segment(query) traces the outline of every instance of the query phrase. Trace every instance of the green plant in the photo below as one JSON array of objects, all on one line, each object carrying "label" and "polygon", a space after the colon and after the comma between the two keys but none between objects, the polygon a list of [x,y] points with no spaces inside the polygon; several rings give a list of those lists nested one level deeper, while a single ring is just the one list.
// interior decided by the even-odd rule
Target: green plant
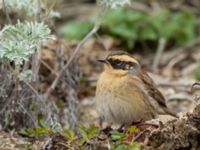
[{"label": "green plant", "polygon": [[[2,110],[0,114],[1,122],[4,128],[13,128],[18,129],[25,126],[28,126],[32,128],[37,126],[37,114],[42,113],[47,116],[47,115],[40,111],[41,104],[44,103],[37,92],[37,87],[32,83],[37,81],[37,77],[38,70],[32,65],[27,66],[24,64],[30,64],[29,61],[35,64],[39,64],[36,51],[42,41],[54,37],[49,33],[51,32],[47,25],[43,23],[35,22],[22,22],[18,21],[16,25],[5,25],[0,32],[0,50],[1,68],[1,72],[5,72],[5,82],[9,83],[8,89],[4,89],[9,98],[2,98],[1,104],[0,106]],[[28,101],[24,101],[24,92],[31,97]],[[6,81],[10,75],[11,77],[11,81]],[[16,122],[11,127],[10,122]],[[19,118],[15,119],[16,114]],[[24,120],[20,122],[16,120]],[[25,117],[29,116],[28,119]],[[4,86],[5,83],[1,85]],[[50,109],[46,109],[47,111]]]},{"label": "green plant", "polygon": [[123,144],[117,145],[117,146],[112,149],[114,150],[140,150],[141,148],[141,144],[136,142],[134,142],[134,143],[129,145]]},{"label": "green plant", "polygon": [[51,128],[46,124],[45,125],[44,119],[42,114],[38,114],[37,119],[38,123],[38,127],[37,127],[33,129],[24,129],[20,131],[19,130],[19,134],[23,135],[24,136],[31,137],[35,137],[45,135],[49,135],[54,133],[58,133],[57,132],[55,129]]},{"label": "green plant", "polygon": [[[102,21],[101,28],[99,34],[107,34],[118,38],[125,42],[128,48],[133,49],[135,42],[139,42],[152,41],[158,43],[160,38],[164,38],[168,40],[173,40],[177,45],[181,45],[191,41],[197,36],[195,31],[197,28],[198,23],[198,19],[191,13],[182,11],[174,13],[167,10],[163,10],[155,12],[150,15],[145,13],[127,9],[122,8],[110,9],[103,18]],[[90,19],[84,22],[74,21],[70,23],[63,27],[61,31],[65,36],[66,39],[80,39],[84,37],[89,30],[91,30],[92,26],[94,23],[93,19]],[[81,28],[81,33],[80,31]]]},{"label": "green plant", "polygon": [[[97,146],[103,144],[106,148],[108,145],[106,144],[106,145],[102,143],[103,141],[106,143],[110,143],[109,144],[112,150],[138,150],[140,149],[142,144],[137,142],[131,141],[129,136],[131,135],[134,137],[139,130],[139,129],[134,126],[130,126],[127,130],[127,132],[119,132],[115,130],[111,131],[108,133],[104,133],[97,127],[93,125],[88,126],[90,127],[85,127],[81,125],[80,124],[78,128],[80,133],[79,135],[81,136],[77,136],[72,130],[66,130],[61,133],[62,134],[67,138],[67,142],[71,144],[73,146],[77,145],[78,146],[80,150],[85,149],[85,147],[83,147],[87,145],[94,146],[99,147]],[[102,140],[101,137],[104,137]],[[103,134],[104,136],[101,135]]]},{"label": "green plant", "polygon": [[[46,23],[52,23],[52,17],[56,17],[57,13],[52,10],[54,6],[56,1],[50,3],[45,0],[25,0],[21,1],[17,0],[5,0],[2,2],[3,12],[6,16],[6,20],[9,24],[4,26],[0,31],[0,71],[4,74],[1,86],[4,90],[6,97],[2,95],[2,91],[0,94],[0,100],[1,98],[0,107],[1,110],[0,115],[0,122],[3,128],[8,130],[11,129],[19,130],[23,128],[37,128],[39,123],[37,122],[37,118],[38,114],[42,114],[46,120],[43,121],[48,122],[48,125],[59,130],[57,117],[55,110],[53,114],[52,111],[56,109],[50,100],[46,106],[47,98],[42,95],[39,90],[39,75],[40,59],[38,51],[37,51],[40,46],[40,43],[44,40],[54,38],[50,34],[50,30]],[[24,21],[18,21],[12,20],[13,16],[19,20],[26,20]],[[40,132],[45,129],[37,129],[36,132]],[[46,5],[51,5],[49,7]]]},{"label": "green plant", "polygon": [[28,129],[22,130],[18,133],[24,136],[31,137],[35,137],[44,135],[48,135],[53,133],[51,129],[47,127],[46,128],[42,127],[38,127],[34,129]]},{"label": "green plant", "polygon": [[94,25],[94,22],[90,21],[86,22],[82,22],[72,21],[70,22],[65,26],[60,29],[60,31],[64,36],[65,39],[72,40],[77,39],[75,40],[80,40],[91,30]]},{"label": "green plant", "polygon": [[95,137],[99,134],[100,129],[93,125],[89,125],[91,126],[88,128],[85,127],[81,125],[80,124],[79,129],[80,133],[82,137],[80,140],[81,143],[84,144],[82,143],[87,142],[91,139]]},{"label": "green plant", "polygon": [[123,140],[127,137],[125,133],[116,132],[112,132],[111,135],[111,139],[114,140]]},{"label": "green plant", "polygon": [[132,141],[132,138],[136,136],[138,132],[142,132],[135,126],[131,126],[129,127],[128,127],[125,133],[117,132],[118,131],[111,132],[111,137],[110,135],[111,140],[110,140],[112,144],[111,145],[113,150],[138,150],[140,149],[142,144],[137,142]]}]

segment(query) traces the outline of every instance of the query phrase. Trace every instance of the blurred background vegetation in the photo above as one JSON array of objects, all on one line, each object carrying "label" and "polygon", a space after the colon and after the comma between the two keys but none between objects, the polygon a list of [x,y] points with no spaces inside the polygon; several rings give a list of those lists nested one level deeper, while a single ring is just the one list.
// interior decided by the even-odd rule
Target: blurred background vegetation
[{"label": "blurred background vegetation", "polygon": [[[175,43],[170,46],[178,46],[183,45],[195,39],[197,35],[198,20],[195,15],[190,12],[184,11],[180,11],[175,13],[171,12],[165,8],[151,13],[149,14],[142,12],[125,8],[124,9],[118,8],[119,9],[114,9],[107,12],[103,18],[100,31],[99,32],[100,35],[108,35],[120,39],[129,50],[133,50],[135,47],[135,43],[139,43],[144,42],[145,44],[152,43],[158,43],[159,38],[164,38]],[[69,21],[66,25],[62,27],[60,31],[67,40],[80,40],[91,30],[95,23],[95,16],[91,16],[88,20],[80,21],[81,20]]]},{"label": "blurred background vegetation", "polygon": [[[130,5],[126,5],[122,8],[112,9],[99,9],[99,7],[94,4],[94,1],[87,1],[81,3],[81,8],[78,2],[73,2],[70,4],[80,11],[73,14],[74,10],[68,7],[70,13],[64,15],[68,20],[66,22],[61,19],[59,25],[58,33],[67,40],[71,41],[76,40],[80,40],[92,29],[99,17],[98,17],[100,12],[103,14],[101,18],[101,25],[98,31],[98,35],[102,37],[112,37],[113,39],[117,39],[117,47],[115,44],[111,49],[121,48],[128,51],[131,53],[138,53],[143,54],[151,59],[155,59],[158,52],[159,47],[164,45],[163,51],[175,51],[179,48],[187,49],[189,50],[184,51],[189,53],[193,49],[196,49],[195,45],[198,44],[198,40],[200,32],[199,23],[199,2],[196,0],[192,1],[184,0],[179,0],[171,2],[166,1],[152,0],[141,1],[133,0]],[[197,69],[193,76],[195,79],[199,79],[199,74]],[[154,70],[158,63],[152,60]],[[187,46],[191,44],[192,42],[192,49],[188,48]],[[159,65],[161,66],[166,64],[161,61]],[[65,11],[61,11],[61,14]],[[161,42],[164,41],[164,44]]]},{"label": "blurred background vegetation", "polygon": [[[152,77],[158,85],[165,96],[168,104],[170,108],[177,112],[187,112],[193,109],[195,104],[193,100],[196,93],[190,90],[191,86],[196,80],[200,80],[200,0],[176,0],[172,1],[164,0],[65,0],[24,0],[20,1],[14,0],[1,0],[0,5],[0,81],[0,135],[5,131],[15,130],[18,134],[35,139],[24,144],[29,149],[33,148],[33,141],[39,137],[43,137],[43,148],[50,146],[44,144],[50,142],[44,138],[44,136],[51,137],[53,150],[57,146],[60,148],[72,148],[98,149],[100,145],[106,145],[109,140],[111,149],[120,150],[138,150],[150,133],[145,137],[141,137],[134,141],[130,139],[144,131],[139,130],[135,127],[130,127],[127,134],[114,131],[102,133],[100,129],[92,124],[98,124],[98,116],[95,110],[94,98],[96,81],[103,68],[103,67],[95,61],[100,57],[104,56],[107,50],[124,50],[134,55],[141,63],[144,68],[151,72]],[[1,141],[7,142],[0,137],[0,149],[1,147]],[[13,145],[17,146],[17,138]],[[71,58],[71,62],[66,68],[66,66]],[[92,32],[95,26],[96,31]],[[34,144],[36,147],[41,145]],[[13,138],[9,141],[13,142]],[[60,141],[63,145],[59,145]]]}]

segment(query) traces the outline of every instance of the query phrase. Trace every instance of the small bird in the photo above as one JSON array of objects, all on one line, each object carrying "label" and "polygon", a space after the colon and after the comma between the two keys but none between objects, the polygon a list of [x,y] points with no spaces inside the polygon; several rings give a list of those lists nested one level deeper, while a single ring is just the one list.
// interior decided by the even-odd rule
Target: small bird
[{"label": "small bird", "polygon": [[168,109],[163,95],[158,89],[156,85],[149,75],[142,69],[140,63],[131,55],[124,51],[110,51],[106,58],[97,60],[104,64],[104,71],[100,76],[97,82],[96,91],[96,103],[97,111],[100,116],[100,122],[105,121],[111,125],[115,125],[126,126],[130,125],[135,122],[145,121],[150,120],[157,117],[158,114],[168,114],[177,118],[177,114]]}]

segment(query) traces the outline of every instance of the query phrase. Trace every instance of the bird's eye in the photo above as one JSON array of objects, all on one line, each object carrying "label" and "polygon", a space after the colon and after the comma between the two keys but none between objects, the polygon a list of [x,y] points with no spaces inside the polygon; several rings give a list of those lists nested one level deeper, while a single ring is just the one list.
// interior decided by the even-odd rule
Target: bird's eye
[{"label": "bird's eye", "polygon": [[116,64],[114,65],[121,66],[125,63],[123,62],[118,60],[114,62]]},{"label": "bird's eye", "polygon": [[116,60],[110,59],[108,60],[113,68],[118,69],[123,69],[124,67],[124,62],[119,60]]}]

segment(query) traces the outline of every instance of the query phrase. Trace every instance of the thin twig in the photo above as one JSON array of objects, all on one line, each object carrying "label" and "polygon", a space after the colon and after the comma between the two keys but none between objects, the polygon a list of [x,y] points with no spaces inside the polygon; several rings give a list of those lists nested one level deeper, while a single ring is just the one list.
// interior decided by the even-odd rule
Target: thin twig
[{"label": "thin twig", "polygon": [[[32,85],[27,82],[23,80],[23,81],[35,94],[39,99],[42,103],[43,101],[41,98],[41,97],[38,92]],[[45,103],[44,104],[45,106]]]},{"label": "thin twig", "polygon": [[108,51],[107,47],[106,47],[98,33],[95,33],[95,34],[97,38],[97,39],[102,46],[106,51]]},{"label": "thin twig", "polygon": [[46,93],[48,96],[49,94],[52,90],[54,90],[57,85],[59,81],[62,77],[64,73],[68,67],[71,63],[74,58],[77,54],[83,45],[87,42],[89,38],[95,34],[98,30],[100,26],[100,22],[97,22],[97,23],[93,28],[85,37],[77,46],[72,55],[69,59],[65,66],[64,66],[62,70],[55,79],[51,85],[48,89]]},{"label": "thin twig", "polygon": [[165,48],[167,41],[165,38],[160,38],[158,47],[155,58],[153,62],[152,68],[155,72],[158,68],[158,67],[160,60],[162,54]]},{"label": "thin twig", "polygon": [[35,121],[34,120],[32,115],[28,112],[26,108],[24,108],[24,107],[19,101],[18,104],[20,108],[21,106],[21,108],[29,117],[32,122],[33,122],[35,128],[37,126]]},{"label": "thin twig", "polygon": [[52,73],[55,75],[58,75],[58,73],[47,63],[43,60],[41,59],[39,59],[42,64],[46,67],[47,67],[47,70],[48,68],[51,72]]},{"label": "thin twig", "polygon": [[[23,80],[23,81],[35,94],[38,98],[42,104],[43,106],[47,106],[46,105],[44,101],[44,100],[48,99],[46,98],[42,99],[38,92],[32,85],[27,82]],[[48,108],[46,107],[45,109],[49,109],[49,106]],[[51,114],[51,111],[49,111],[49,114]],[[45,95],[44,96],[45,98]]]}]

